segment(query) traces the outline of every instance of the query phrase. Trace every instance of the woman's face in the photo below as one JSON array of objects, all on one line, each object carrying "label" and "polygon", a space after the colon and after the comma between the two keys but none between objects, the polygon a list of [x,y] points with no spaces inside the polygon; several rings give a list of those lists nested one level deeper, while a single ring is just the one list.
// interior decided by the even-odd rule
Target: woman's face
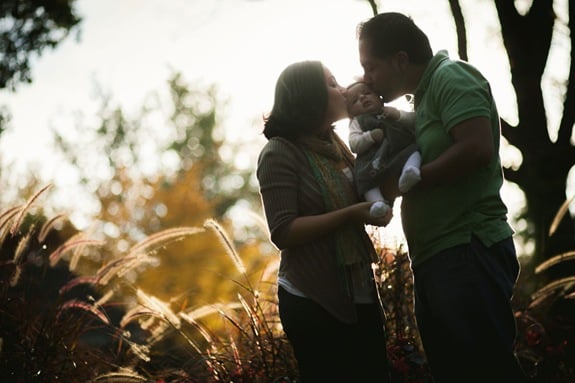
[{"label": "woman's face", "polygon": [[331,72],[328,68],[324,67],[324,73],[328,92],[328,103],[326,111],[326,124],[330,125],[337,121],[348,117],[347,112],[345,94],[345,89],[339,85]]}]

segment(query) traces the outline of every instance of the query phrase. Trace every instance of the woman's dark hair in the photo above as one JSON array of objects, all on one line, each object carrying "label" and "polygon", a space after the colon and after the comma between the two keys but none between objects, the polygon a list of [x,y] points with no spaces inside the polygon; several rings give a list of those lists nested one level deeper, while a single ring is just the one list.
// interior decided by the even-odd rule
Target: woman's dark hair
[{"label": "woman's dark hair", "polygon": [[283,70],[277,81],[275,90],[274,103],[270,114],[264,118],[264,128],[263,132],[266,138],[279,137],[294,139],[303,135],[311,134],[322,123],[326,113],[328,100],[327,86],[322,62],[317,61],[302,61],[290,65]]},{"label": "woman's dark hair", "polygon": [[378,58],[384,59],[400,51],[405,51],[408,55],[411,62],[415,64],[425,64],[434,56],[428,38],[424,32],[415,24],[411,18],[403,14],[394,12],[388,12],[379,14],[364,22],[359,25],[357,31],[358,39],[366,41],[370,44],[371,53]]}]

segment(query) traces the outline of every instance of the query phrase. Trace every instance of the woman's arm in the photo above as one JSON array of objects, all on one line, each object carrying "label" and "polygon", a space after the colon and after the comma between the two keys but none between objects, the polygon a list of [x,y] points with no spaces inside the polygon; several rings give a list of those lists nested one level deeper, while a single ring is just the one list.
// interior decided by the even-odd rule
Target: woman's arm
[{"label": "woman's arm", "polygon": [[[361,202],[330,212],[322,213],[320,208],[302,211],[300,204],[302,198],[307,199],[310,206],[314,203],[313,199],[307,198],[301,194],[300,185],[310,182],[301,178],[307,175],[301,170],[307,168],[307,159],[299,154],[298,149],[292,144],[283,141],[273,140],[268,143],[260,154],[256,173],[260,186],[260,193],[272,241],[279,249],[300,245],[318,239],[345,224],[353,223],[360,224],[368,224],[376,226],[385,226],[392,219],[392,211],[386,217],[376,218],[371,217],[369,212],[372,202]],[[321,204],[321,199],[315,202]],[[313,178],[311,174],[306,177]]]},{"label": "woman's arm", "polygon": [[304,244],[328,234],[342,225],[352,222],[360,224],[368,224],[376,226],[384,226],[388,224],[392,217],[392,210],[391,208],[386,216],[378,218],[371,217],[369,210],[373,202],[361,202],[341,209],[318,215],[296,217],[284,230],[277,232],[274,238],[274,242],[280,249]]}]

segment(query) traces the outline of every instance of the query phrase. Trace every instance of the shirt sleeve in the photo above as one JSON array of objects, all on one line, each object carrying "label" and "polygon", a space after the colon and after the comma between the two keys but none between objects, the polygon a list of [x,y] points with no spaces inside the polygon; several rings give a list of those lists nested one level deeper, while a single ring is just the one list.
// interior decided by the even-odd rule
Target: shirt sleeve
[{"label": "shirt sleeve", "polygon": [[290,148],[282,142],[272,139],[266,145],[260,154],[258,160],[258,164],[256,173],[260,187],[260,192],[267,222],[270,232],[272,242],[277,245],[275,239],[279,233],[287,229],[292,221],[297,217],[298,211],[298,167],[297,163],[290,154]]},{"label": "shirt sleeve", "polygon": [[493,100],[489,84],[485,78],[481,75],[477,69],[463,62],[454,62],[449,65],[443,66],[433,80],[436,81],[436,99],[441,101],[441,119],[447,131],[448,131],[454,126],[465,120],[476,117],[490,117]]},{"label": "shirt sleeve", "polygon": [[370,131],[363,131],[357,119],[353,118],[350,122],[349,129],[349,142],[350,150],[354,153],[358,154],[362,153],[366,151],[370,148],[376,143],[373,139],[371,135]]}]

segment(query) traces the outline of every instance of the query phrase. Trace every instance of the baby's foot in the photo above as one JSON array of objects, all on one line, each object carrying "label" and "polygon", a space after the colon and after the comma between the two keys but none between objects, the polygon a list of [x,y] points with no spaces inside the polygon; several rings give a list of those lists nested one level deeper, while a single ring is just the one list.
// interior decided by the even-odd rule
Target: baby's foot
[{"label": "baby's foot", "polygon": [[389,209],[389,206],[383,201],[376,201],[371,205],[370,210],[370,215],[373,217],[382,217],[386,215]]},{"label": "baby's foot", "polygon": [[416,184],[421,180],[420,169],[414,166],[411,166],[404,169],[399,179],[399,189],[401,193],[405,193],[409,191]]}]

